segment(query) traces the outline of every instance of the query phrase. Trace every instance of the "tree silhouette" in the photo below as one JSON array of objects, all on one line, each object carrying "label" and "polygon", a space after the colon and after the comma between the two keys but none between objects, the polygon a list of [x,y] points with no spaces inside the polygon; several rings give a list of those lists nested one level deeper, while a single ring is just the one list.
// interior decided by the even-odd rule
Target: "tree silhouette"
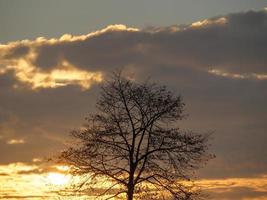
[{"label": "tree silhouette", "polygon": [[147,199],[169,199],[186,200],[193,199],[197,196],[198,192],[194,190],[192,182],[190,180],[191,172],[207,161],[210,157],[207,153],[207,137],[200,134],[196,134],[189,131],[185,132],[180,130],[177,126],[177,122],[183,118],[183,111],[184,105],[180,96],[176,96],[165,87],[148,82],[140,84],[128,79],[122,77],[121,73],[114,73],[114,76],[102,86],[100,96],[96,105],[98,112],[89,116],[85,125],[82,129],[73,131],[71,135],[80,142],[74,146],[69,148],[61,153],[60,160],[72,166],[72,173],[86,176],[77,187],[81,188],[83,187],[90,188],[90,184],[100,183],[105,181],[109,183],[107,187],[93,191],[100,196],[106,195],[106,199],[110,199],[116,197],[126,198],[129,200],[140,198]]}]

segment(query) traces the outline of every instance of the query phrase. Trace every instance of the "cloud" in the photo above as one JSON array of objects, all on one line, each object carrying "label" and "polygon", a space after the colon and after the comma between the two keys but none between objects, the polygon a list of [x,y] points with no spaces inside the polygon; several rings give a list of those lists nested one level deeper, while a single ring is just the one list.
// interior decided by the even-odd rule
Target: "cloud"
[{"label": "cloud", "polygon": [[[70,85],[79,85],[81,88],[86,89],[90,88],[91,84],[97,82],[102,82],[102,74],[99,72],[92,72],[83,70],[78,68],[62,58],[59,58],[49,72],[45,71],[40,67],[34,63],[36,59],[40,56],[38,51],[44,46],[48,45],[49,46],[54,47],[63,43],[71,43],[82,42],[91,38],[109,32],[127,31],[132,32],[139,30],[132,28],[128,28],[123,25],[112,25],[102,30],[87,34],[88,35],[74,36],[67,34],[64,35],[58,39],[52,38],[53,39],[48,39],[40,37],[33,41],[25,40],[21,41],[11,42],[5,45],[0,45],[0,76],[7,73],[11,70],[18,81],[28,85],[31,89],[46,88],[53,88],[65,86]],[[49,63],[51,58],[47,57],[46,59]],[[14,87],[18,87],[15,84]]]},{"label": "cloud", "polygon": [[29,171],[33,170],[38,169],[38,166],[37,165],[33,165],[20,162],[15,162],[17,163],[12,163],[5,165],[0,165],[0,172],[3,173],[8,174],[10,175],[19,173],[21,171]]},{"label": "cloud", "polygon": [[[102,82],[102,74],[98,72],[92,73],[82,70],[80,70],[65,61],[60,62],[57,66],[54,66],[54,69],[49,72],[45,72],[37,68],[31,63],[31,59],[35,56],[31,53],[23,58],[15,59],[10,59],[10,63],[8,62],[7,66],[0,70],[0,75],[12,70],[15,76],[18,81],[26,84],[33,89],[44,88],[53,88],[65,86],[71,84],[76,84],[85,89],[90,88],[91,84],[95,82]],[[14,87],[18,87],[15,84]]]},{"label": "cloud", "polygon": [[8,144],[12,145],[15,144],[24,144],[25,142],[25,140],[23,139],[10,139],[12,140],[8,140],[7,143]]},{"label": "cloud", "polygon": [[224,72],[221,70],[213,69],[208,71],[209,73],[214,74],[220,76],[236,79],[251,79],[262,80],[266,80],[267,78],[267,74],[258,74],[254,73],[248,74],[244,74],[232,73]]},{"label": "cloud", "polygon": [[220,76],[235,78],[263,80],[267,79],[266,57],[267,47],[267,13],[265,9],[261,11],[252,11],[207,19],[193,23],[189,25],[160,28],[155,28],[140,30],[132,28],[128,28],[123,25],[112,25],[98,31],[84,35],[76,36],[66,34],[59,38],[46,39],[41,37],[31,41],[27,40],[12,42],[0,45],[0,74],[5,74],[11,71],[18,81],[27,85],[33,89],[44,88],[52,88],[70,85],[79,85],[82,89],[87,89],[94,83],[102,82],[104,72],[112,70],[116,68],[133,66],[136,68],[151,66],[158,64],[164,65],[168,64],[176,67],[185,66],[194,68]]},{"label": "cloud", "polygon": [[68,166],[60,165],[56,165],[51,162],[43,161],[44,162],[35,163],[37,162],[33,163],[27,162],[29,163],[17,162],[11,163],[4,165],[0,165],[0,176],[4,176],[21,175],[29,175],[33,174],[38,175],[46,174],[51,172],[56,173],[66,173],[69,169],[69,167]]},{"label": "cloud", "polygon": [[267,183],[266,176],[262,176],[251,178],[236,178],[216,179],[212,180],[204,179],[197,181],[196,183],[202,187],[204,191],[203,192],[208,195],[208,199],[213,200],[248,200],[257,200],[255,199],[266,200],[267,198]]},{"label": "cloud", "polygon": [[209,196],[211,200],[233,200],[231,199],[238,200],[266,200],[267,198],[267,193],[266,189],[265,191],[254,190],[253,188],[245,187],[229,187],[227,188],[211,191]]}]

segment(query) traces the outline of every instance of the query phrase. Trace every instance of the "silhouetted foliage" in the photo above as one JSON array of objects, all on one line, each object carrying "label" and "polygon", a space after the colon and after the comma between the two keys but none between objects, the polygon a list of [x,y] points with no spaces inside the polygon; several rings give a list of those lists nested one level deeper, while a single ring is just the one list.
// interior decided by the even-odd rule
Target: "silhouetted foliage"
[{"label": "silhouetted foliage", "polygon": [[[193,171],[198,168],[211,157],[207,152],[208,147],[207,142],[207,137],[200,134],[196,134],[192,132],[183,132],[177,127],[178,121],[183,119],[183,111],[184,105],[180,96],[176,96],[165,87],[155,84],[147,82],[140,84],[122,77],[121,73],[114,73],[113,77],[102,86],[101,93],[96,105],[98,112],[89,116],[86,120],[86,124],[82,129],[73,131],[71,136],[78,139],[79,143],[63,152],[60,156],[60,160],[72,166],[72,173],[80,175],[87,178],[82,178],[80,183],[76,186],[80,189],[85,188],[94,193],[107,199],[115,197],[131,199],[169,199],[186,200],[195,199],[198,195],[198,190],[195,190],[193,182],[189,179]],[[90,187],[104,182],[106,183],[105,187],[93,190]]]}]

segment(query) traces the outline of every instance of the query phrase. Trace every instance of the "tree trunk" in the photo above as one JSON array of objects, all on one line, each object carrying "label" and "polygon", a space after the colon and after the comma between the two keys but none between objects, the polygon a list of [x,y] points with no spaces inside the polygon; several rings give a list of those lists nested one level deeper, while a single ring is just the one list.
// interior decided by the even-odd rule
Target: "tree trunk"
[{"label": "tree trunk", "polygon": [[132,186],[131,184],[129,187],[128,185],[127,199],[128,200],[133,200],[134,188],[133,184]]},{"label": "tree trunk", "polygon": [[132,161],[133,159],[133,153],[131,153],[130,158],[131,161],[130,166],[130,171],[128,183],[127,188],[128,189],[127,194],[127,200],[133,200],[134,190],[135,186],[134,183],[134,179],[135,167]]}]

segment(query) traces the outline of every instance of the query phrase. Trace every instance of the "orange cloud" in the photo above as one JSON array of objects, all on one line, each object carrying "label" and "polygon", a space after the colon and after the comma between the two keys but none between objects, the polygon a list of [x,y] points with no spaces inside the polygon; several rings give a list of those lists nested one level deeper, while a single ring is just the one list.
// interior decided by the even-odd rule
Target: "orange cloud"
[{"label": "orange cloud", "polygon": [[[30,54],[22,58],[16,59],[11,59],[4,68],[0,68],[0,75],[8,72],[9,71],[13,71],[15,76],[19,82],[23,83],[27,85],[32,89],[47,88],[55,88],[70,85],[77,85],[84,89],[89,89],[92,84],[102,81],[102,73],[98,72],[90,72],[83,70],[81,70],[67,62],[63,61],[56,66],[51,71],[47,72],[41,70],[36,66],[32,64],[33,60],[35,57],[35,53],[32,51]],[[15,84],[14,87],[18,87]]]},{"label": "orange cloud", "polygon": [[222,18],[214,19],[207,19],[200,21],[195,22],[191,24],[191,27],[194,28],[199,28],[205,26],[217,24],[218,25],[225,25],[223,24],[227,23],[227,19],[224,17],[220,17]]},{"label": "orange cloud", "polygon": [[15,144],[24,144],[25,142],[25,140],[23,139],[10,139],[12,140],[8,140],[7,143],[8,144],[12,145]]},{"label": "orange cloud", "polygon": [[216,69],[210,69],[212,70],[208,70],[208,72],[215,75],[220,76],[236,79],[252,79],[263,80],[267,80],[267,75],[265,74],[252,73],[248,74],[232,73],[222,71],[224,70]]},{"label": "orange cloud", "polygon": [[[74,36],[69,34],[65,34],[58,39],[54,38],[48,39],[40,37],[33,41],[27,40],[17,41],[8,43],[4,45],[0,43],[0,75],[6,74],[10,71],[12,71],[18,81],[27,85],[32,89],[47,88],[55,88],[70,85],[77,85],[84,89],[89,89],[92,84],[95,83],[101,82],[103,78],[102,72],[93,72],[82,70],[66,61],[62,60],[58,65],[53,67],[53,70],[49,71],[43,71],[37,66],[33,64],[35,59],[37,55],[36,48],[42,45],[52,45],[59,44],[65,42],[69,42],[82,41],[87,39],[91,37],[95,37],[101,34],[108,32],[124,31],[135,32],[140,30],[133,28],[128,28],[124,25],[119,24],[117,25],[111,25],[99,31],[93,32],[86,35]],[[17,58],[11,58],[10,54],[14,53],[15,49],[23,46],[29,47],[29,52],[21,57]],[[15,88],[19,86],[14,85]]]}]

